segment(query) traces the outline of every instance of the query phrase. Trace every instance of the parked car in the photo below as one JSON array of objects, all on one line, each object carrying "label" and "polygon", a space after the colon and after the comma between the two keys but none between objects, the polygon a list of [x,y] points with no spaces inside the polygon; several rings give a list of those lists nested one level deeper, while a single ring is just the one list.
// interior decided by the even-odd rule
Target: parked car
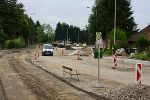
[{"label": "parked car", "polygon": [[45,55],[52,56],[53,56],[53,46],[50,44],[43,44],[42,52],[42,56],[47,56]]},{"label": "parked car", "polygon": [[118,49],[116,50],[116,54],[119,56],[121,56],[125,55],[125,49],[123,48]]},{"label": "parked car", "polygon": [[63,43],[59,43],[58,46],[60,48],[64,48],[65,46],[65,44]]}]

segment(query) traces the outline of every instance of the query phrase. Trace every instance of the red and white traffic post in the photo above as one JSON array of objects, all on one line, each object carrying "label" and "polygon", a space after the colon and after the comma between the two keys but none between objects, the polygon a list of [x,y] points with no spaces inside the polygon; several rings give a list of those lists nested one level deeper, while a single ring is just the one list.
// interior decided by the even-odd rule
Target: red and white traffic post
[{"label": "red and white traffic post", "polygon": [[37,55],[35,49],[34,52],[34,59],[37,59]]},{"label": "red and white traffic post", "polygon": [[39,53],[40,48],[40,44],[37,44],[35,49],[34,52],[34,59],[35,59],[39,58],[40,54]]},{"label": "red and white traffic post", "polygon": [[64,55],[64,50],[62,50],[62,55]]},{"label": "red and white traffic post", "polygon": [[113,67],[111,68],[115,69],[117,65],[117,54],[115,52],[113,59]]},{"label": "red and white traffic post", "polygon": [[77,56],[77,60],[81,60],[80,55],[80,50],[78,50]]},{"label": "red and white traffic post", "polygon": [[141,84],[142,82],[142,64],[141,63],[137,63],[135,67],[136,67],[136,72],[135,70],[136,74],[136,83]]}]

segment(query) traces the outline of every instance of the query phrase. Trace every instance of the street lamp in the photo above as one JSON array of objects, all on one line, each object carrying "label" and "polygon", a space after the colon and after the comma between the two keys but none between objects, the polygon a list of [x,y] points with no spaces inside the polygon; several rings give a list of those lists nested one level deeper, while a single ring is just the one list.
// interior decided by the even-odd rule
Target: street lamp
[{"label": "street lamp", "polygon": [[67,29],[67,44],[68,42],[68,30],[69,26]]},{"label": "street lamp", "polygon": [[29,13],[31,14],[27,14],[30,15],[34,15],[36,13]]},{"label": "street lamp", "polygon": [[79,33],[80,31],[78,29],[78,45],[79,43]]},{"label": "street lamp", "polygon": [[[32,40],[33,45],[35,41],[35,34],[34,32],[33,39],[31,37]],[[30,38],[29,37],[29,33],[28,35],[28,45],[29,47]],[[29,13],[31,14],[26,14],[30,16],[36,14],[34,13]]]},{"label": "street lamp", "polygon": [[[95,6],[95,13],[96,25],[96,32],[98,28],[98,21],[97,14],[98,16],[97,6]],[[92,10],[92,8],[88,6],[87,8],[91,8]]]},{"label": "street lamp", "polygon": [[114,21],[114,45],[115,45],[116,33],[116,0],[115,1],[115,8]]}]

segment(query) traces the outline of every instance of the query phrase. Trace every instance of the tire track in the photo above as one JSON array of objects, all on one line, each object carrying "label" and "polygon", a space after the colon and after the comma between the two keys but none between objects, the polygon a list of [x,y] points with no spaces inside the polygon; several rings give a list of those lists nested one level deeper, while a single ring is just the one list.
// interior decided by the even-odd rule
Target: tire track
[{"label": "tire track", "polygon": [[21,78],[24,82],[32,91],[32,92],[36,94],[38,99],[41,100],[60,100],[59,95],[54,89],[48,86],[37,77],[33,75],[34,74],[28,72],[27,69],[24,68],[20,63],[19,59],[17,59],[13,57],[11,58],[9,58],[8,61],[13,70],[17,73],[18,73]]},{"label": "tire track", "polygon": [[7,100],[3,86],[1,79],[0,80],[0,100]]}]

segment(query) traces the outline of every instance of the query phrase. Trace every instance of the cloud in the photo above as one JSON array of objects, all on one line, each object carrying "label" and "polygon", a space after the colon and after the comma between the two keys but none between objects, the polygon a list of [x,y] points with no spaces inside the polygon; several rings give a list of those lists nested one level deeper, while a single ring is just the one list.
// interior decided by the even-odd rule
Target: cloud
[{"label": "cloud", "polygon": [[132,6],[132,10],[134,11],[133,17],[134,16],[135,21],[138,25],[138,28],[142,29],[143,28],[147,26],[148,24],[149,22],[150,24],[150,18],[149,20],[150,16],[150,13],[149,12],[150,8],[149,3],[150,5],[150,0],[132,0],[132,4],[131,2]]},{"label": "cloud", "polygon": [[90,9],[89,11],[86,7],[88,6],[92,6],[93,4],[93,0],[19,0],[19,2],[21,2],[25,5],[26,13],[31,14],[31,13],[35,13],[34,15],[30,15],[34,20],[38,20],[43,23],[50,23],[54,24],[51,26],[55,27],[58,22],[65,22],[69,24],[78,26],[82,28],[86,25],[88,21],[88,17],[90,13]]},{"label": "cloud", "polygon": [[[30,14],[35,13],[34,15],[30,15],[35,21],[38,20],[43,23],[52,23],[52,27],[55,27],[58,22],[65,22],[69,24],[78,26],[82,28],[88,23],[88,18],[91,12],[91,9],[87,9],[86,7],[88,6],[92,7],[94,5],[94,1],[96,0],[19,0],[19,2],[21,2],[25,5],[26,13]],[[139,28],[145,28],[150,21],[149,18],[150,18],[150,14],[149,12],[150,8],[149,3],[150,5],[150,0],[130,0],[132,1],[131,3],[132,9],[134,13],[133,15],[136,23],[137,23]]]}]

